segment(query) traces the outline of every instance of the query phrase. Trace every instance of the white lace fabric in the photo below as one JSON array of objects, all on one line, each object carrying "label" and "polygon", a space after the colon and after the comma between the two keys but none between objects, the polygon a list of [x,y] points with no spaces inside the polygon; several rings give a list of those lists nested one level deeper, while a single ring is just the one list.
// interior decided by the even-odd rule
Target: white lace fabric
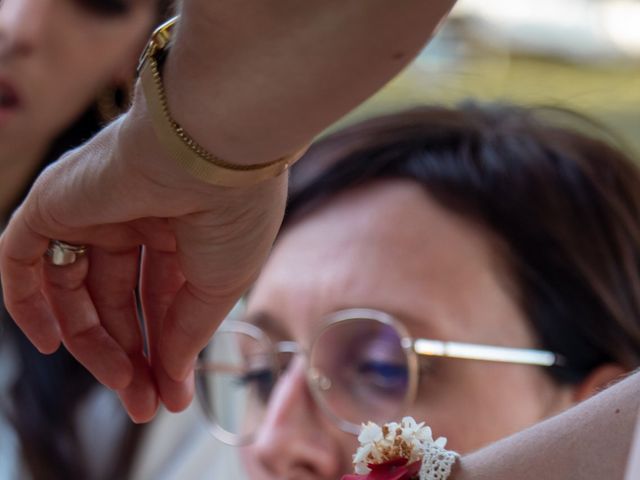
[{"label": "white lace fabric", "polygon": [[456,452],[447,450],[435,443],[426,444],[423,448],[424,455],[423,456],[419,477],[420,480],[445,480],[449,478],[453,467],[459,456]]}]

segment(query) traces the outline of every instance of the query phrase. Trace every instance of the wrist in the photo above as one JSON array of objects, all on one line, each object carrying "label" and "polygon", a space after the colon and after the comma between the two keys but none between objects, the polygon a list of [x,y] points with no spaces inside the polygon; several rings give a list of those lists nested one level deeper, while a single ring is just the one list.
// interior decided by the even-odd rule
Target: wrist
[{"label": "wrist", "polygon": [[[153,33],[140,59],[138,70],[139,82],[149,118],[159,144],[180,166],[194,176],[211,184],[230,187],[238,187],[256,184],[280,175],[303,155],[306,147],[265,162],[233,162],[208,149],[174,118],[164,85],[163,68],[175,31],[181,23],[181,17],[174,17],[158,27]],[[207,127],[209,135],[219,130],[215,126],[215,114],[197,125]],[[188,96],[193,100],[193,93]],[[195,113],[200,108],[193,108]],[[242,132],[242,128],[237,129]]]},{"label": "wrist", "polygon": [[[144,98],[137,85],[133,104],[130,110],[116,121],[117,136],[115,151],[117,169],[120,173],[119,178],[126,178],[130,175],[154,184],[156,188],[170,188],[178,192],[187,192],[198,197],[200,202],[204,202],[203,210],[216,205],[219,210],[239,206],[246,207],[253,204],[266,205],[281,204],[280,198],[286,196],[289,175],[285,173],[253,185],[234,187],[225,187],[209,183],[192,175],[178,164],[159,143],[148,115]],[[176,197],[176,204],[179,209],[180,200]],[[129,172],[125,176],[121,172]]]},{"label": "wrist", "polygon": [[[311,129],[306,124],[311,119],[315,119],[317,107],[311,111],[307,105],[298,107],[300,85],[298,80],[305,70],[307,62],[287,60],[295,54],[291,38],[308,34],[312,27],[310,6],[296,7],[289,5],[286,9],[263,2],[247,2],[240,8],[227,1],[211,2],[205,1],[186,4],[163,68],[163,76],[169,107],[176,121],[208,150],[232,163],[240,165],[267,163],[285,155],[290,155],[309,143],[311,139],[347,110],[320,122],[314,122]],[[309,88],[315,81],[304,79],[304,88],[313,92],[314,100],[319,98],[318,89]]]}]

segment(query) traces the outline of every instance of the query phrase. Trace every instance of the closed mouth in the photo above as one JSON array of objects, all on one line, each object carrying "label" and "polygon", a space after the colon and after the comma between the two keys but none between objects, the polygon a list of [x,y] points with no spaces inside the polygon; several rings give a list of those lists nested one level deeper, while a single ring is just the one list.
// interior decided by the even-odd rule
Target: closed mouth
[{"label": "closed mouth", "polygon": [[10,110],[17,109],[20,105],[20,100],[16,91],[9,83],[4,81],[0,80],[0,109],[6,110]]}]

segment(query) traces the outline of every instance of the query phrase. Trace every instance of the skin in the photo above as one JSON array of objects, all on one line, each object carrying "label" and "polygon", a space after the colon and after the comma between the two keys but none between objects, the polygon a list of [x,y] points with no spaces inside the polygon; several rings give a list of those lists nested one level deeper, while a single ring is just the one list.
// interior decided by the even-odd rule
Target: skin
[{"label": "skin", "polygon": [[130,8],[126,13],[109,16],[95,11],[76,0],[1,0],[0,5],[0,81],[11,85],[19,98],[19,105],[9,111],[0,109],[0,177],[2,181],[0,208],[4,211],[37,165],[51,141],[67,127],[108,86],[125,84],[132,80],[136,60],[155,18],[155,0],[129,0]]},{"label": "skin", "polygon": [[[500,261],[498,242],[483,229],[443,209],[412,182],[389,181],[346,192],[284,232],[249,297],[247,317],[271,316],[270,332],[277,340],[294,340],[306,346],[321,317],[342,308],[369,307],[392,313],[404,322],[412,336],[519,347],[537,347],[524,315],[512,297],[507,275]],[[450,447],[460,452],[469,452],[530,425],[573,404],[575,392],[568,387],[558,387],[541,368],[463,360],[440,360],[423,381],[416,403],[406,414],[426,420],[437,436],[447,436]],[[358,445],[355,437],[340,431],[317,409],[304,379],[304,361],[300,357],[278,383],[267,410],[265,423],[254,444],[243,448],[243,460],[251,479],[290,478],[334,479],[351,470],[351,456]]]},{"label": "skin", "polygon": [[[43,353],[52,352],[62,343],[102,383],[122,392],[123,402],[134,421],[147,421],[154,415],[156,392],[169,410],[178,411],[188,407],[193,395],[193,370],[197,355],[239,297],[252,285],[269,252],[283,216],[288,176],[238,188],[222,188],[190,175],[160,146],[150,123],[145,100],[138,87],[131,110],[82,147],[72,152],[41,174],[0,238],[0,267],[5,307],[29,339]],[[288,0],[183,0],[180,25],[162,73],[173,117],[207,150],[235,164],[266,162],[298,150],[327,126],[383,86],[418,53],[452,5],[452,0],[389,2],[385,0],[330,0],[311,4]],[[45,264],[44,257],[50,238],[91,245],[91,253],[73,265],[57,269]],[[143,355],[137,313],[131,292],[137,284],[140,289],[151,356],[149,362]],[[145,246],[141,265],[139,245]]]}]

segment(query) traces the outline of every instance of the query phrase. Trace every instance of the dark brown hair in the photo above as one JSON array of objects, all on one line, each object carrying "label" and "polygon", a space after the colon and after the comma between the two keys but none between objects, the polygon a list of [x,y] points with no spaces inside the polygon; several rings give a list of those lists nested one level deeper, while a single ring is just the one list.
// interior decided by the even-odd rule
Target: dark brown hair
[{"label": "dark brown hair", "polygon": [[570,368],[552,369],[552,374],[559,382],[579,382],[590,370],[606,362],[617,362],[630,369],[640,365],[640,174],[630,159],[607,142],[546,121],[549,111],[502,105],[481,105],[466,103],[457,108],[425,107],[369,120],[333,134],[317,143],[293,170],[286,223],[303,218],[341,191],[377,180],[396,178],[415,180],[442,206],[490,229],[506,247],[504,261],[517,292],[517,299],[535,331],[541,346],[566,356]]}]

